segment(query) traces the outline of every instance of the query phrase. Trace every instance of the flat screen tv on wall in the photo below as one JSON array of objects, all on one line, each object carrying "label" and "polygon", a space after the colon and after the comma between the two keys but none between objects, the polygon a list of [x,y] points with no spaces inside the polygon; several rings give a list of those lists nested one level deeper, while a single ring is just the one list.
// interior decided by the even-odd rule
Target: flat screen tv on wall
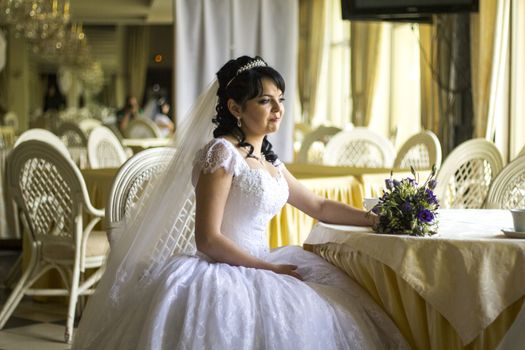
[{"label": "flat screen tv on wall", "polygon": [[430,22],[433,14],[446,13],[471,12],[477,12],[479,7],[479,0],[341,0],[342,14],[343,19],[354,20],[376,20],[420,22]]}]

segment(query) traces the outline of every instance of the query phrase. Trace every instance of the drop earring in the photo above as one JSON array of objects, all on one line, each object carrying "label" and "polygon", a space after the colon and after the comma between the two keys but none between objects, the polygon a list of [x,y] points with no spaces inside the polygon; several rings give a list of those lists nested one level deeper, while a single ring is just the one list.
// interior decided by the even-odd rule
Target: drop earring
[{"label": "drop earring", "polygon": [[241,127],[241,119],[239,118],[237,118],[237,125],[240,129]]}]

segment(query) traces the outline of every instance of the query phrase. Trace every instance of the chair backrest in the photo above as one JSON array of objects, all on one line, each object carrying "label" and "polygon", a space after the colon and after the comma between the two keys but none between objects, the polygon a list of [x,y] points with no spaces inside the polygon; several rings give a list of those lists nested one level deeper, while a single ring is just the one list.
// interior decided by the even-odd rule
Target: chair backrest
[{"label": "chair backrest", "polygon": [[377,168],[384,167],[391,167],[395,156],[395,150],[393,145],[389,140],[377,133],[365,127],[357,127],[350,130],[340,132],[331,138],[326,147],[322,162],[326,165],[336,165]]},{"label": "chair backrest", "polygon": [[161,138],[162,134],[158,126],[150,119],[145,118],[141,117],[137,117],[130,121],[125,131],[125,136],[128,138]]},{"label": "chair backrest", "polygon": [[497,148],[493,143],[482,138],[478,138],[464,142],[455,148],[447,157],[439,170],[436,178],[437,184],[435,191],[436,195],[440,201],[441,208],[482,208],[486,199],[490,185],[494,179],[501,170],[503,166],[503,162],[501,154]]},{"label": "chair backrest", "polygon": [[25,131],[21,134],[19,136],[15,142],[14,147],[16,147],[23,142],[30,140],[39,140],[47,143],[51,145],[61,152],[66,158],[71,159],[71,155],[67,147],[64,143],[58,136],[47,130],[38,128],[33,128]]},{"label": "chair backrest", "polygon": [[116,168],[121,166],[127,159],[127,155],[119,140],[111,130],[104,126],[99,125],[93,129],[89,135],[88,140],[87,151],[89,166],[94,169],[99,168]]},{"label": "chair backrest", "polygon": [[73,122],[68,121],[64,121],[57,127],[56,133],[63,141],[68,147],[87,147],[87,136],[84,132],[79,126],[79,125]]},{"label": "chair backrest", "polygon": [[394,168],[408,168],[412,166],[416,169],[430,169],[434,163],[438,169],[441,165],[442,157],[441,145],[438,138],[433,132],[426,130],[411,136],[401,147],[398,152],[394,161]]},{"label": "chair backrest", "polygon": [[491,209],[504,209],[525,208],[525,155],[523,155],[518,157],[503,168],[491,184],[487,197],[485,207]]},{"label": "chair backrest", "polygon": [[14,129],[15,133],[18,133],[19,129],[19,120],[17,115],[15,112],[9,111],[4,116],[4,125],[9,126],[10,126]]},{"label": "chair backrest", "polygon": [[124,137],[122,133],[117,126],[115,122],[112,122],[108,123],[104,123],[103,125],[111,130],[119,140],[120,141],[121,141],[125,138]]},{"label": "chair backrest", "polygon": [[87,163],[87,136],[77,124],[73,122],[67,121],[63,121],[57,128],[56,133],[66,145],[75,163],[82,167]]},{"label": "chair backrest", "polygon": [[111,237],[111,229],[124,218],[129,211],[138,201],[143,192],[144,188],[152,177],[157,175],[167,167],[175,152],[175,148],[169,147],[157,147],[144,150],[136,154],[130,158],[121,166],[114,179],[109,196],[109,201],[106,207],[106,217],[108,233]]},{"label": "chair backrest", "polygon": [[516,157],[517,158],[523,156],[525,156],[525,145],[520,151]]},{"label": "chair backrest", "polygon": [[85,135],[89,135],[93,129],[97,127],[98,126],[102,125],[102,122],[100,120],[93,118],[87,118],[80,120],[78,123],[79,128],[83,131]]},{"label": "chair backrest", "polygon": [[74,247],[80,240],[82,232],[78,223],[82,223],[83,208],[87,207],[92,208],[85,183],[78,168],[72,161],[56,148],[46,142],[35,140],[27,140],[17,145],[9,155],[7,163],[6,182],[12,199],[15,205],[15,216],[20,209],[32,239],[48,245],[58,245]]},{"label": "chair backrest", "polygon": [[[301,163],[322,163],[322,159],[324,148],[326,144],[330,139],[333,136],[341,131],[341,129],[336,127],[320,126],[318,128],[304,135],[299,152],[298,151],[297,161]],[[321,149],[315,149],[313,153],[311,149],[318,145],[319,145]]]},{"label": "chair backrest", "polygon": [[0,126],[0,149],[11,149],[14,145],[16,139],[16,135],[15,130],[12,126]]}]

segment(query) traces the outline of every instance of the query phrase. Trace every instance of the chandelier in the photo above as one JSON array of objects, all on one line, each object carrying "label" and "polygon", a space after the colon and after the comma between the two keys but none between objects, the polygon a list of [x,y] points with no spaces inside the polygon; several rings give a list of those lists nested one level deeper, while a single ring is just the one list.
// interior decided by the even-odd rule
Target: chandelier
[{"label": "chandelier", "polygon": [[22,36],[31,44],[37,44],[43,40],[45,41],[53,38],[66,26],[70,19],[69,8],[69,0],[0,0],[2,2],[0,6],[0,20],[13,27],[17,36]]},{"label": "chandelier", "polygon": [[0,24],[6,24],[14,30],[15,36],[22,37],[28,42],[31,51],[46,60],[58,63],[62,66],[72,69],[77,72],[90,90],[99,91],[103,82],[103,74],[100,64],[93,61],[84,31],[81,24],[70,24],[70,0],[0,0]]}]

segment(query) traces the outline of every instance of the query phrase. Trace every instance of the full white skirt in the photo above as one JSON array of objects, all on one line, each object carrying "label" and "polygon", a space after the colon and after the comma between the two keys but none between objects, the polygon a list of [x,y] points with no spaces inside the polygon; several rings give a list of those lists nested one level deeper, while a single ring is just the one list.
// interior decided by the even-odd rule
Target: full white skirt
[{"label": "full white skirt", "polygon": [[316,349],[400,349],[408,347],[395,325],[361,288],[341,271],[314,254],[305,251],[298,247],[285,247],[272,251],[267,260],[276,263],[286,263],[299,265],[298,271],[304,278],[304,282],[289,276],[276,274],[270,271],[209,262],[198,257],[182,256],[173,257],[167,264],[156,284],[147,297],[111,329],[105,330],[100,338],[91,347],[95,349]]}]

